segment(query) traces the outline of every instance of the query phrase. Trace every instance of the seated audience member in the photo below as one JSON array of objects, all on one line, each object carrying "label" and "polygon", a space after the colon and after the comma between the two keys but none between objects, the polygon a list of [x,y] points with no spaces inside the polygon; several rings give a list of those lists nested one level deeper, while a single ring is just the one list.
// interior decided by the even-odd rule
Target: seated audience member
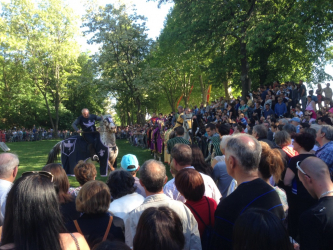
[{"label": "seated audience member", "polygon": [[259,177],[258,167],[260,162],[262,149],[260,143],[253,137],[245,134],[241,134],[232,137],[228,142],[225,152],[226,162],[228,174],[234,178],[237,181],[238,185],[237,189],[228,196],[224,198],[222,202],[218,205],[215,214],[215,219],[213,241],[214,246],[213,249],[221,249],[222,245],[224,249],[232,249],[232,233],[233,225],[238,217],[249,208],[260,208],[271,211],[282,220],[285,216],[279,195],[277,193],[274,188],[261,179]]},{"label": "seated audience member", "polygon": [[316,157],[308,157],[299,164],[297,168],[300,181],[301,181],[306,189],[313,198],[317,200],[316,204],[302,214],[299,221],[300,239],[299,243],[302,250],[311,250],[316,249],[327,250],[332,249],[333,243],[333,216],[332,218],[333,210],[333,184],[330,178],[330,174],[327,165],[320,159]]},{"label": "seated audience member", "polygon": [[17,180],[8,194],[6,209],[6,214],[4,222],[2,239],[0,249],[13,250],[23,249],[46,250],[78,250],[76,249],[86,250],[90,249],[86,241],[82,235],[78,233],[71,234],[65,233],[65,229],[59,208],[58,197],[55,190],[53,181],[54,179],[52,174],[44,171],[38,172],[27,172],[22,174],[22,177]]},{"label": "seated audience member", "polygon": [[70,186],[68,178],[65,171],[62,166],[61,164],[56,163],[52,163],[43,167],[42,170],[45,171],[52,173],[54,177],[54,183],[56,191],[57,192],[60,205],[60,211],[63,217],[63,218],[65,225],[68,221],[72,221],[79,218],[80,214],[76,209],[75,201],[75,197],[68,193],[69,188]]},{"label": "seated audience member", "polygon": [[0,227],[3,226],[4,219],[5,213],[6,201],[8,193],[10,190],[12,186],[18,172],[19,160],[17,155],[9,153],[1,153],[0,156],[0,210],[1,208],[0,215]]},{"label": "seated audience member", "polygon": [[141,195],[145,198],[146,197],[145,192],[139,181],[139,178],[135,176],[139,170],[140,167],[136,156],[131,154],[127,154],[122,157],[121,165],[122,169],[123,169],[128,172],[132,175],[135,181],[134,185],[136,188],[136,192]]},{"label": "seated audience member", "polygon": [[129,247],[133,247],[133,239],[136,234],[136,230],[141,214],[148,208],[165,206],[170,208],[176,212],[182,221],[183,229],[183,233],[185,237],[185,243],[184,250],[195,249],[201,249],[201,244],[200,237],[196,220],[187,206],[181,202],[176,201],[171,199],[163,193],[163,185],[166,183],[167,179],[165,166],[161,162],[154,160],[147,160],[141,167],[139,171],[141,184],[144,188],[146,193],[146,198],[142,205],[141,205],[128,214],[125,225],[125,235],[126,243]]},{"label": "seated audience member", "polygon": [[[281,178],[281,174],[282,174],[285,168],[284,161],[280,152],[278,149],[271,149],[268,144],[264,142],[260,142],[260,143],[262,147],[261,159],[260,161],[258,171],[259,169],[259,177],[264,180],[267,184],[271,185],[270,182],[270,178],[273,177],[274,182],[277,183],[279,182]],[[287,214],[288,206],[287,198],[286,193],[284,190],[276,186],[272,187],[276,190],[281,200],[285,213]]]},{"label": "seated audience member", "polygon": [[185,242],[185,238],[183,234],[183,229],[182,222],[180,218],[175,211],[168,207],[160,206],[162,207],[151,207],[146,209],[141,215],[137,226],[137,230],[133,242],[133,249],[138,250],[180,250],[184,249]]},{"label": "seated audience member", "polygon": [[267,135],[268,131],[267,127],[264,125],[257,125],[253,127],[253,129],[252,136],[258,140],[259,141],[263,141],[267,143],[271,148],[275,148],[277,147],[274,142],[271,141],[267,139]]},{"label": "seated audience member", "polygon": [[92,250],[131,250],[125,243],[118,241],[110,241],[106,240],[106,241],[100,243],[95,246]]},{"label": "seated audience member", "polygon": [[331,179],[333,179],[333,175],[332,177],[333,171],[333,127],[328,125],[324,125],[318,130],[317,134],[316,139],[320,146],[320,147],[316,152],[316,156],[325,162],[328,167],[331,174]]},{"label": "seated audience member", "polygon": [[233,230],[233,250],[245,250],[249,249],[262,250],[266,249],[273,250],[292,250],[294,249],[289,239],[287,230],[286,229],[279,218],[275,215],[269,211],[262,209],[249,209],[239,216],[234,225]]},{"label": "seated audience member", "polygon": [[[222,197],[226,197],[227,195],[230,184],[233,179],[227,172],[225,160],[225,159],[224,155],[224,160],[217,163],[214,167],[212,175],[213,180],[217,183],[218,188],[221,193]],[[224,137],[223,135],[220,145],[221,151],[225,156],[225,151],[226,145],[229,140],[229,139],[233,137],[229,135],[225,135]]]},{"label": "seated audience member", "polygon": [[191,145],[192,153],[192,165],[198,172],[211,176],[212,170],[213,170],[205,161],[205,159],[201,150],[197,145]]},{"label": "seated audience member", "polygon": [[85,237],[90,247],[93,247],[94,245],[106,240],[118,240],[123,242],[125,241],[124,234],[124,224],[123,220],[115,216],[111,216],[108,212],[108,210],[111,198],[110,192],[108,186],[104,183],[100,181],[89,181],[80,190],[76,199],[76,204],[77,210],[83,214],[79,219],[66,223],[66,227],[69,232],[79,232]]},{"label": "seated audience member", "polygon": [[311,134],[305,133],[294,135],[294,143],[293,141],[294,149],[300,154],[293,157],[289,160],[288,165],[284,179],[284,186],[290,186],[292,192],[288,192],[288,203],[289,207],[288,216],[288,229],[290,236],[297,240],[298,237],[298,224],[300,215],[309,208],[314,205],[315,201],[310,195],[305,188],[301,182],[297,173],[297,163],[303,161],[308,157],[315,156],[310,153],[315,143],[314,137]]},{"label": "seated audience member", "polygon": [[107,183],[111,193],[113,200],[109,207],[109,211],[114,215],[124,220],[126,215],[130,212],[135,208],[142,204],[144,200],[144,197],[136,192],[136,188],[134,185],[135,181],[133,177],[129,172],[122,170],[116,170],[111,173],[108,178]]},{"label": "seated audience member", "polygon": [[216,201],[208,197],[204,196],[205,188],[204,182],[202,177],[199,172],[193,169],[189,169],[185,168],[178,172],[175,178],[175,184],[179,192],[184,196],[186,200],[185,205],[189,207],[197,221],[200,234],[201,238],[207,225],[213,227],[214,223],[214,215],[217,205]]},{"label": "seated audience member", "polygon": [[[171,152],[172,161],[171,163],[177,171],[186,168],[190,168],[195,169],[192,165],[192,151],[189,145],[182,144],[176,144],[173,148]],[[215,183],[211,177],[202,173],[201,174],[205,184],[205,196],[214,199],[218,204],[222,196]],[[166,195],[175,200],[179,200],[185,203],[185,198],[180,194],[176,187],[174,181],[176,180],[173,178],[164,186],[163,190]]]},{"label": "seated audience member", "polygon": [[94,180],[95,180],[97,173],[95,165],[91,163],[87,163],[84,161],[79,161],[77,165],[75,166],[74,171],[75,177],[78,182],[79,182],[80,186],[76,188],[69,188],[69,194],[70,194],[76,197],[78,193],[84,184],[89,181]]}]

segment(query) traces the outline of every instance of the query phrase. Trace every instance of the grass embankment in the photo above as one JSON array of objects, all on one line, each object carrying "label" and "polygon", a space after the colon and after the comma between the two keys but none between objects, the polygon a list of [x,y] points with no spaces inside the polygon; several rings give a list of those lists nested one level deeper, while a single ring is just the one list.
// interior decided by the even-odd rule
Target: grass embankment
[{"label": "grass embankment", "polygon": [[[11,150],[10,152],[18,155],[20,162],[18,177],[24,172],[29,171],[39,171],[46,163],[48,154],[51,149],[58,141],[56,140],[50,140],[46,141],[21,142],[9,143],[5,143]],[[117,160],[117,166],[119,169],[122,156],[126,154],[133,154],[137,156],[140,166],[145,161],[152,158],[149,150],[145,149],[145,150],[139,147],[135,147],[131,145],[125,140],[117,140],[117,145],[119,149],[119,154]],[[105,182],[108,177],[100,177],[99,170],[99,166],[96,162],[97,174],[98,172],[96,179]],[[74,187],[79,186],[79,184],[74,177],[69,177],[70,184]],[[168,166],[167,168],[168,179],[172,178]]]}]

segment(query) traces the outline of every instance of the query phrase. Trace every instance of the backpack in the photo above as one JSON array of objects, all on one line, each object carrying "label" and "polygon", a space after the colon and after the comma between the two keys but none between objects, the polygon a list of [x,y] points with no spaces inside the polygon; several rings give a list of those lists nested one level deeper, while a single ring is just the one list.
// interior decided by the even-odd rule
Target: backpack
[{"label": "backpack", "polygon": [[205,197],[208,204],[209,212],[209,223],[207,226],[204,222],[197,212],[198,211],[195,211],[193,207],[188,204],[186,204],[197,216],[200,220],[205,226],[204,232],[203,233],[201,237],[202,250],[207,250],[212,249],[212,243],[211,245],[213,234],[213,228],[211,225],[211,215],[209,202],[207,198],[208,197]]}]

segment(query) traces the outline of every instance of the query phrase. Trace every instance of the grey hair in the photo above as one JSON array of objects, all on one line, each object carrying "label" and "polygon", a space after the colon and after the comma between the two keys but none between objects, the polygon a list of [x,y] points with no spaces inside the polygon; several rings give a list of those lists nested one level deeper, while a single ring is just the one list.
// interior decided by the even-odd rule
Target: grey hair
[{"label": "grey hair", "polygon": [[282,119],[280,119],[279,122],[281,125],[285,125],[289,123],[288,119],[284,118]]},{"label": "grey hair", "polygon": [[311,124],[310,127],[311,128],[315,129],[317,133],[320,129],[321,129],[322,125],[316,124]]},{"label": "grey hair", "polygon": [[143,185],[145,186],[146,190],[152,193],[156,193],[161,191],[163,187],[166,177],[166,169],[163,163],[160,162],[155,160],[148,160],[139,168],[140,179]]},{"label": "grey hair", "polygon": [[19,165],[19,160],[17,155],[10,153],[1,153],[0,156],[0,178],[9,178],[14,168]]},{"label": "grey hair", "polygon": [[220,148],[225,149],[229,140],[234,136],[228,135],[224,135],[221,140],[220,144]]},{"label": "grey hair", "polygon": [[253,131],[257,133],[255,134],[257,134],[258,138],[267,138],[267,132],[268,134],[267,127],[264,125],[257,125],[253,127]]},{"label": "grey hair", "polygon": [[325,138],[328,140],[332,141],[333,139],[333,127],[329,125],[322,125],[321,129],[321,133],[325,133]]},{"label": "grey hair", "polygon": [[283,126],[283,130],[284,130],[290,134],[296,133],[296,127],[292,124],[288,124],[290,123],[286,124]]},{"label": "grey hair", "polygon": [[274,137],[275,141],[275,143],[281,147],[283,147],[291,144],[291,137],[289,133],[287,131],[283,130],[281,131],[276,132]]},{"label": "grey hair", "polygon": [[[227,153],[228,152],[235,157],[241,166],[245,171],[251,171],[256,170],[258,169],[261,158],[262,148],[261,144],[253,137],[249,135],[243,134],[233,135],[232,138],[228,141],[226,149]],[[252,140],[253,143],[244,143],[244,141],[240,139],[243,138],[246,137],[251,140]]]}]

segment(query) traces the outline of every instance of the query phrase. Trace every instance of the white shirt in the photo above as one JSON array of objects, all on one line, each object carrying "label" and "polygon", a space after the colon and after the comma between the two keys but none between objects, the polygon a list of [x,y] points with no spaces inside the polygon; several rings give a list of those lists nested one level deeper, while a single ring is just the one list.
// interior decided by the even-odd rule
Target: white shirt
[{"label": "white shirt", "polygon": [[1,210],[0,215],[0,226],[3,226],[5,213],[6,201],[8,193],[10,190],[13,184],[14,183],[1,179],[0,180],[0,206]]},{"label": "white shirt", "polygon": [[144,202],[144,197],[136,192],[134,192],[134,193],[126,195],[111,202],[109,209],[110,212],[114,215],[124,220],[125,216]]},{"label": "white shirt", "polygon": [[[215,200],[218,205],[222,196],[218,188],[212,178],[209,176],[199,172],[201,175],[203,179],[205,187],[205,191],[204,196],[211,198]],[[185,203],[186,199],[180,194],[175,185],[175,180],[174,178],[169,181],[166,184],[163,189],[164,194],[165,194],[169,197],[175,200],[181,201]],[[189,168],[194,169],[194,167],[190,166],[192,167],[186,167]]]},{"label": "white shirt", "polygon": [[185,237],[185,245],[183,250],[200,250],[202,249],[199,231],[197,222],[189,208],[184,204],[178,201],[175,201],[163,194],[156,194],[147,197],[142,204],[127,215],[125,219],[125,242],[129,247],[133,247],[133,240],[136,233],[136,230],[140,217],[144,210],[151,207],[158,207],[165,206],[170,208],[175,211],[178,215],[182,223],[183,227],[183,233]]}]

